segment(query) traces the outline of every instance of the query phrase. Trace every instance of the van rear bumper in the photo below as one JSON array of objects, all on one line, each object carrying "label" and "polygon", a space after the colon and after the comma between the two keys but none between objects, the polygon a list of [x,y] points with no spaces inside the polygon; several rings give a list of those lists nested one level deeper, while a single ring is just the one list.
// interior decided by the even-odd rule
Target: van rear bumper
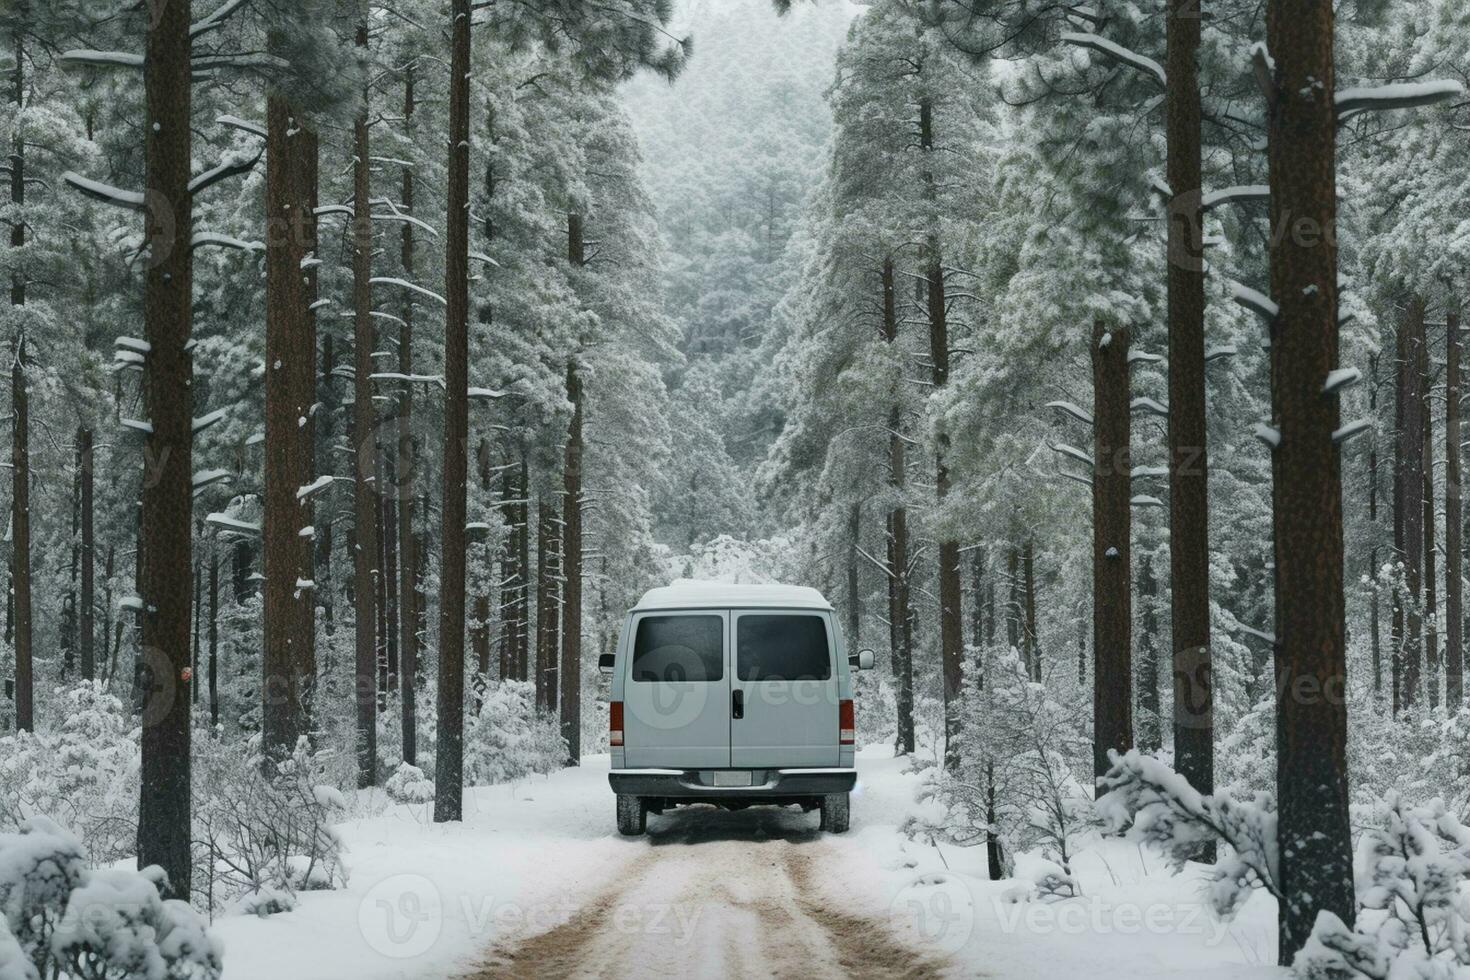
[{"label": "van rear bumper", "polygon": [[[609,783],[614,792],[621,795],[656,797],[693,802],[735,798],[758,799],[806,798],[850,792],[856,781],[856,769],[835,767],[831,768],[802,768],[735,770],[626,769],[609,771]],[[716,785],[716,774],[746,773],[751,775],[750,785]]]}]

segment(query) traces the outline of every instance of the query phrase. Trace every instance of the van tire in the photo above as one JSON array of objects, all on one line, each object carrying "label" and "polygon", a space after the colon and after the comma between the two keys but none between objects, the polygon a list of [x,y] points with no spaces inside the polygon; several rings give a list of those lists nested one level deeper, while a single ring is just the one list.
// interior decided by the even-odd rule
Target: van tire
[{"label": "van tire", "polygon": [[617,802],[617,824],[619,832],[625,836],[640,836],[646,831],[647,808],[643,798],[619,793],[616,798]]},{"label": "van tire", "polygon": [[845,833],[849,827],[850,805],[850,797],[848,793],[830,794],[823,796],[820,808],[820,830],[836,834]]}]

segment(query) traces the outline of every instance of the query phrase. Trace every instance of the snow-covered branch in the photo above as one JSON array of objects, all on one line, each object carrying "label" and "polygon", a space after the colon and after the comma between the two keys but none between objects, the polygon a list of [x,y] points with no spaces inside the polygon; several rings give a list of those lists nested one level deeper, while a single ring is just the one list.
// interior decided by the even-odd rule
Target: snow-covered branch
[{"label": "snow-covered branch", "polygon": [[1047,402],[1047,407],[1055,409],[1089,426],[1094,425],[1094,418],[1092,414],[1073,403],[1064,401]]},{"label": "snow-covered branch", "polygon": [[1095,51],[1115,61],[1141,71],[1152,78],[1161,89],[1167,87],[1167,78],[1164,68],[1156,61],[1115,43],[1097,34],[1089,33],[1064,32],[1059,36],[1063,42]]},{"label": "snow-covered branch", "polygon": [[1428,106],[1463,94],[1465,90],[1461,82],[1453,80],[1439,80],[1424,82],[1398,83],[1368,87],[1352,87],[1339,90],[1334,99],[1337,116],[1340,121],[1362,112]]},{"label": "snow-covered branch", "polygon": [[67,171],[62,174],[62,180],[85,195],[108,204],[133,210],[142,211],[146,209],[144,193],[124,190],[80,175],[72,171]]}]

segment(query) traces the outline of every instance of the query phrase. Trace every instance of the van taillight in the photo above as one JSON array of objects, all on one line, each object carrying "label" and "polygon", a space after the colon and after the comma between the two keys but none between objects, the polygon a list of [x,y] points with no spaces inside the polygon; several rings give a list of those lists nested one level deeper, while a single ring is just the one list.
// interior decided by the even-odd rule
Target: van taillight
[{"label": "van taillight", "polygon": [[854,702],[849,699],[842,699],[839,703],[839,745],[855,745]]},{"label": "van taillight", "polygon": [[609,746],[620,746],[624,745],[623,736],[623,702],[613,700],[610,704],[609,719]]}]

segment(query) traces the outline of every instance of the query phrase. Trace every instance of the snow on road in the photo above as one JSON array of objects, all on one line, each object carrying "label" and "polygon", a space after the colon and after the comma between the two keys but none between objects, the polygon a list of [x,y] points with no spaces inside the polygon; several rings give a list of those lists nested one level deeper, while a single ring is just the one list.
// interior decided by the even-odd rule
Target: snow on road
[{"label": "snow on road", "polygon": [[643,977],[972,977],[1162,980],[1184,974],[1218,980],[1256,980],[1285,974],[1268,966],[1275,946],[1274,905],[1257,895],[1229,927],[1212,919],[1201,901],[1199,870],[1170,876],[1159,858],[1120,841],[1093,842],[1074,862],[1084,895],[1060,903],[1014,902],[1017,881],[986,881],[983,848],[960,849],[907,840],[896,829],[915,808],[916,777],[884,747],[860,752],[851,832],[838,836],[817,833],[817,814],[763,807],[727,813],[699,807],[650,817],[647,837],[626,839],[616,835],[606,756],[587,757],[582,767],[520,784],[467,792],[463,825],[433,825],[424,806],[391,806],[342,826],[352,878],[343,891],[303,894],[297,910],[265,919],[226,916],[214,924],[226,943],[225,980],[416,980],[551,976]]}]

